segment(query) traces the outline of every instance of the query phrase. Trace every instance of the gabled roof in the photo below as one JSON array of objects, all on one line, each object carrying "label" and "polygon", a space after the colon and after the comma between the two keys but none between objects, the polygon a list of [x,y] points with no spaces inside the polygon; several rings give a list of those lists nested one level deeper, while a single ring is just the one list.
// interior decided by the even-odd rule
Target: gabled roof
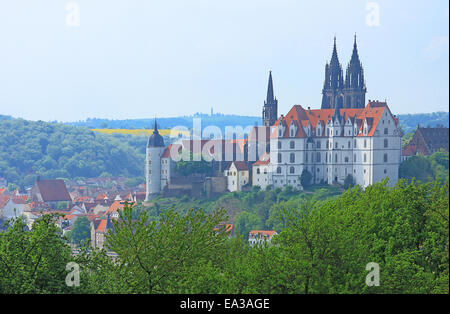
[{"label": "gabled roof", "polygon": [[71,202],[72,200],[64,182],[61,178],[56,180],[39,180],[35,183],[38,188],[44,202],[52,202],[67,201]]},{"label": "gabled roof", "polygon": [[[116,212],[119,210],[123,210],[123,209],[125,205],[125,201],[114,201],[106,211],[105,214],[108,214]],[[132,207],[136,204],[132,202],[128,202],[128,205]]]},{"label": "gabled roof", "polygon": [[230,162],[228,165],[225,169],[225,170],[229,170],[232,164],[236,165],[235,166],[238,171],[248,171],[248,169],[247,164],[243,161],[232,161],[234,162]]},{"label": "gabled roof", "polygon": [[[311,127],[311,136],[317,136],[317,130],[316,130],[319,120],[322,127],[333,120],[335,109],[310,109],[306,110],[300,105],[294,105],[288,113],[284,117],[283,115],[275,122],[274,126],[284,125],[285,129],[282,137],[290,138],[289,127],[292,123],[297,126],[303,126],[298,128],[294,138],[306,138],[307,136],[303,128],[306,128],[309,124]],[[372,136],[385,109],[390,110],[385,102],[369,102],[365,108],[344,108],[338,109],[340,116],[344,118],[344,123],[346,123],[349,118],[352,123],[356,123],[359,130],[362,130],[364,121],[367,121],[370,126],[367,136]],[[276,127],[271,130],[271,138],[278,138],[277,129]],[[320,136],[325,138],[326,134],[323,131]],[[398,124],[398,119],[394,117],[395,124]],[[358,136],[364,136],[364,134],[358,134]]]},{"label": "gabled roof", "polygon": [[258,161],[257,161],[252,165],[257,166],[262,165],[266,165],[270,163],[270,154],[266,152],[263,154],[262,154]]}]

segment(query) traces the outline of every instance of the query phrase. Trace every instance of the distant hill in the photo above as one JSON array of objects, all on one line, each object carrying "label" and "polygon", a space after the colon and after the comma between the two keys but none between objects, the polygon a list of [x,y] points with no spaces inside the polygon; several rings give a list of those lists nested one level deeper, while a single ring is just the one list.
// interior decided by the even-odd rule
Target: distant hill
[{"label": "distant hill", "polygon": [[[178,126],[183,126],[188,128],[192,128],[194,118],[201,118],[202,127],[213,125],[217,126],[223,131],[226,126],[241,126],[244,128],[250,125],[261,124],[261,117],[217,114],[212,115],[202,114],[197,114],[193,116],[187,116],[168,118],[157,118],[159,128],[164,129],[169,129]],[[92,129],[140,129],[153,128],[154,119],[138,119],[114,120],[95,118],[90,118],[85,121],[71,122],[65,123],[74,126],[83,126]],[[414,131],[418,124],[425,126],[436,126],[438,125],[449,126],[449,112],[434,112],[432,113],[408,114],[397,115],[400,120],[400,124],[405,134]]]},{"label": "distant hill", "polygon": [[[201,118],[201,122],[202,128],[208,126],[217,126],[223,131],[226,126],[241,126],[244,128],[248,126],[261,125],[261,117],[232,115],[216,114],[212,115],[202,114],[198,114],[191,116],[187,116],[163,118],[157,118],[158,126],[161,129],[170,129],[177,126],[182,126],[191,129],[193,126],[193,118]],[[83,126],[92,129],[103,129],[107,128],[116,129],[144,129],[153,128],[154,123],[154,119],[137,119],[115,120],[96,118],[89,118],[85,121],[71,122],[64,123],[66,124],[76,126]]]},{"label": "distant hill", "polygon": [[432,112],[434,113],[407,114],[397,115],[399,119],[402,129],[405,134],[414,131],[417,127],[418,124],[425,127],[429,126],[434,127],[440,125],[447,127],[449,127],[449,112]]},{"label": "distant hill", "polygon": [[22,187],[32,185],[38,174],[44,178],[67,178],[107,176],[143,177],[144,173],[144,164],[146,141],[146,137],[128,136],[119,134],[113,135],[101,134],[90,130],[84,127],[77,127],[56,123],[51,123],[39,121],[35,122],[21,119],[0,119],[0,177],[5,177],[9,182],[14,183]]}]

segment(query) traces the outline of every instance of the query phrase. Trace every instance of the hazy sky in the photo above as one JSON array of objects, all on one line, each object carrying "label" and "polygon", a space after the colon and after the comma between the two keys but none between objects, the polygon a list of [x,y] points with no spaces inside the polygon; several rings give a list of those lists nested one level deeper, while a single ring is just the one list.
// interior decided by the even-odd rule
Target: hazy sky
[{"label": "hazy sky", "polygon": [[358,36],[359,54],[364,67],[369,99],[387,100],[393,113],[448,111],[449,99],[449,32],[448,0],[408,1],[355,1],[245,0],[74,0],[0,0],[0,113],[35,120],[75,121],[93,117],[121,119],[177,116],[210,111],[259,116],[266,93],[268,73],[272,68],[275,93],[279,100],[279,113],[285,113],[295,104],[320,108],[325,62],[331,58],[333,37],[336,33],[339,59],[345,69],[350,58],[354,33]]}]

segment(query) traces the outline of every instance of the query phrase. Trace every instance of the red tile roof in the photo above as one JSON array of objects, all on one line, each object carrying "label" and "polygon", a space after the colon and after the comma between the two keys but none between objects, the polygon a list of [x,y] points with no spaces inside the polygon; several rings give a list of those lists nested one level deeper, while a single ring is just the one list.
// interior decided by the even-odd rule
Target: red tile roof
[{"label": "red tile roof", "polygon": [[[292,123],[297,126],[297,131],[294,137],[301,138],[308,137],[303,128],[309,125],[312,131],[316,134],[316,128],[320,121],[322,128],[331,120],[334,115],[334,109],[311,109],[305,110],[301,105],[294,105],[286,116],[281,116],[275,123],[271,131],[271,138],[278,138],[277,130],[276,126],[283,125],[285,129],[282,137],[289,137],[289,127]],[[340,115],[344,117],[344,121],[350,119],[353,123],[355,120],[359,130],[363,130],[364,121],[367,120],[370,128],[368,132],[367,136],[373,136],[374,132],[383,112],[385,109],[390,110],[385,102],[369,102],[365,108],[348,108],[340,109]],[[324,137],[326,136],[325,132],[322,132],[321,136]],[[398,119],[394,118],[395,123],[398,124]],[[357,136],[365,136],[362,133]]]},{"label": "red tile roof", "polygon": [[266,152],[263,154],[262,154],[258,161],[256,161],[253,165],[257,166],[262,165],[266,165],[270,163],[270,154]]},{"label": "red tile roof", "polygon": [[271,238],[276,232],[277,231],[269,230],[251,230],[250,233],[250,235],[254,236],[258,235],[263,236],[269,238]]}]

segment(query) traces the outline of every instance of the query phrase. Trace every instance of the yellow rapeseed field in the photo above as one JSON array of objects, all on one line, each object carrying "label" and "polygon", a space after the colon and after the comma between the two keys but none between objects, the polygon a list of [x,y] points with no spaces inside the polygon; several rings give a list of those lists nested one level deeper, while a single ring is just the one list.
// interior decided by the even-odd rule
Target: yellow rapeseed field
[{"label": "yellow rapeseed field", "polygon": [[[148,136],[153,133],[153,129],[90,129],[93,131],[111,135],[112,134],[117,133],[122,134],[126,134],[140,136]],[[173,130],[169,129],[158,129],[159,133],[164,136],[164,135],[171,136],[171,132]],[[177,133],[173,134],[172,135],[177,136],[181,133],[183,135],[188,136],[190,132],[182,131],[173,131]]]}]

